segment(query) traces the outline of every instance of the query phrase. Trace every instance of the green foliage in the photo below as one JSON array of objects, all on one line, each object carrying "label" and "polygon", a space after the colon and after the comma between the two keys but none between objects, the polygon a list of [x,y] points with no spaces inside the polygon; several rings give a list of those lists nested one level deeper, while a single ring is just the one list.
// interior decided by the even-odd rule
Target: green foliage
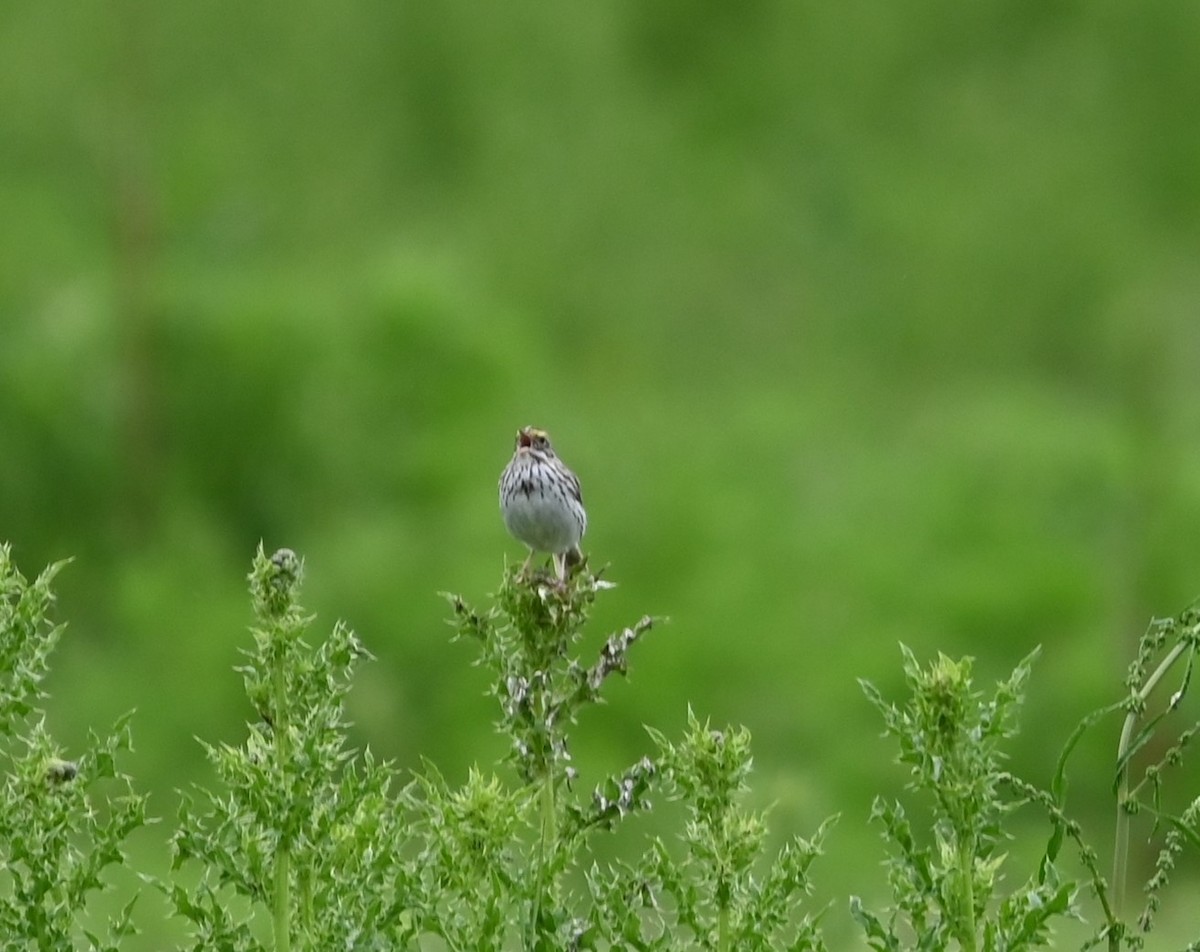
[{"label": "green foliage", "polygon": [[[1164,783],[1169,775],[1178,774],[1188,747],[1200,729],[1200,723],[1193,722],[1173,736],[1161,737],[1187,696],[1200,643],[1200,607],[1193,605],[1176,617],[1153,620],[1139,641],[1137,654],[1129,666],[1126,681],[1127,697],[1119,707],[1126,713],[1118,747],[1115,789],[1117,800],[1117,829],[1113,876],[1116,909],[1124,906],[1131,820],[1140,813],[1153,817],[1153,831],[1166,827],[1163,845],[1155,862],[1155,871],[1144,887],[1145,902],[1137,922],[1142,933],[1152,930],[1161,904],[1161,894],[1186,843],[1200,848],[1200,798],[1187,797],[1174,808],[1169,807]],[[1178,685],[1162,708],[1147,718],[1150,697],[1168,674],[1181,667]],[[1138,763],[1137,756],[1152,746],[1159,748],[1150,763]]]},{"label": "green foliage", "polygon": [[[490,485],[514,426],[534,420],[569,440],[594,513],[594,544],[661,603],[691,610],[687,638],[664,640],[658,691],[611,724],[606,741],[632,759],[641,722],[664,723],[700,697],[754,726],[760,764],[785,764],[794,738],[758,684],[793,656],[797,607],[821,631],[829,676],[810,686],[806,757],[830,768],[803,772],[819,804],[854,799],[883,784],[885,757],[856,770],[856,752],[834,742],[855,673],[887,685],[885,645],[905,639],[919,651],[975,652],[989,669],[1043,641],[1072,676],[1042,700],[1061,719],[1092,703],[1130,620],[1190,594],[1190,527],[1200,514],[1199,441],[1188,440],[1200,401],[1194,378],[1198,177],[1196,5],[921,4],[919,17],[903,7],[759,3],[748,9],[619,3],[578,11],[545,3],[486,19],[460,0],[443,10],[351,0],[294,14],[229,0],[183,5],[122,0],[116,10],[51,0],[8,0],[0,50],[7,164],[0,199],[0,525],[39,565],[72,551],[88,559],[62,590],[83,647],[59,660],[54,676],[69,693],[123,709],[130,682],[140,690],[139,780],[159,798],[208,769],[191,735],[230,736],[238,724],[228,691],[208,690],[238,639],[243,555],[259,537],[290,538],[323,566],[309,603],[352,619],[380,655],[407,653],[397,689],[356,716],[375,749],[409,762],[429,751],[460,772],[478,741],[470,678],[436,640],[402,643],[399,616],[426,630],[437,618],[431,588],[490,583],[499,528]],[[182,605],[204,637],[180,639],[166,665],[160,634]],[[62,704],[57,721],[82,736],[89,707]],[[758,620],[754,639],[727,638],[751,605]]]},{"label": "green foliage", "polygon": [[[268,920],[275,949],[417,949],[422,937],[437,937],[451,950],[648,948],[652,949],[819,949],[816,919],[797,914],[793,898],[808,891],[807,868],[819,852],[820,839],[790,843],[757,882],[766,822],[739,806],[751,760],[745,731],[714,732],[691,717],[688,735],[676,746],[654,731],[659,759],[644,758],[579,798],[569,752],[569,731],[582,707],[597,702],[606,678],[627,668],[630,648],[653,624],[648,617],[608,638],[594,661],[585,665],[574,653],[596,595],[612,586],[583,569],[563,583],[538,573],[506,575],[494,607],[482,613],[451,596],[457,634],[478,643],[501,713],[496,727],[510,739],[509,776],[474,768],[460,787],[449,783],[432,764],[394,795],[395,769],[347,746],[344,703],[353,669],[367,652],[343,624],[315,648],[301,637],[311,622],[297,602],[302,564],[288,549],[267,557],[260,548],[250,578],[256,621],[253,647],[240,671],[257,716],[243,745],[205,745],[220,785],[185,798],[174,839],[173,873],[198,868],[198,880],[189,887],[178,874],[160,885],[191,929],[192,949],[257,949]],[[684,800],[690,810],[681,860],[656,840],[638,866],[599,865],[588,850],[592,837],[613,831],[632,812],[649,809],[653,789]]]},{"label": "green foliage", "polygon": [[276,950],[290,949],[293,936],[304,937],[298,948],[386,948],[404,928],[404,873],[395,849],[398,817],[388,790],[393,772],[367,752],[347,750],[344,701],[355,665],[368,654],[352,631],[341,624],[315,649],[301,637],[311,622],[297,603],[303,563],[288,549],[267,557],[260,547],[250,578],[255,617],[254,643],[241,670],[248,696],[258,715],[243,745],[204,745],[221,784],[218,791],[201,790],[183,801],[173,842],[173,871],[193,862],[201,868],[198,884],[187,889],[177,877],[162,885],[179,913],[192,924],[192,949],[259,949],[248,919],[232,914],[231,896],[243,896],[255,911],[270,910]]},{"label": "green foliage", "polygon": [[815,915],[800,912],[801,901],[810,891],[809,867],[819,854],[831,820],[824,823],[810,840],[794,837],[764,869],[764,842],[767,831],[764,814],[748,811],[741,803],[751,765],[749,733],[743,729],[713,730],[689,712],[688,729],[681,741],[674,744],[658,731],[650,730],[658,748],[657,767],[664,791],[686,804],[688,817],[682,837],[684,852],[680,859],[660,840],[654,841],[638,865],[590,871],[589,880],[599,933],[615,947],[654,950],[814,950],[825,948]]},{"label": "green foliage", "polygon": [[1005,894],[1001,889],[1006,821],[1014,806],[1001,793],[1009,776],[1003,769],[1002,743],[1015,735],[1018,709],[1036,652],[1025,658],[988,699],[973,689],[970,658],[957,661],[941,655],[926,668],[904,647],[904,668],[911,698],[902,706],[886,701],[872,685],[863,681],[863,688],[884,719],[886,734],[900,745],[899,762],[909,769],[909,786],[930,808],[930,835],[917,834],[902,803],[877,797],[871,817],[882,823],[891,852],[887,867],[895,906],[885,918],[868,911],[858,899],[852,900],[852,912],[865,930],[873,949],[890,950],[908,947],[907,934],[919,949],[1014,950],[1048,946],[1051,924],[1061,916],[1075,915],[1075,884],[1063,880],[1048,851],[1033,874],[1017,889]]},{"label": "green foliage", "polygon": [[[615,819],[645,805],[645,789],[654,774],[650,765],[635,765],[624,778],[607,780],[601,788],[620,791],[612,798],[597,790],[591,808],[580,807],[563,798],[576,778],[569,749],[568,733],[582,707],[598,702],[603,683],[612,673],[626,670],[628,649],[653,625],[648,617],[608,639],[595,662],[586,666],[573,654],[597,594],[612,586],[583,569],[562,582],[539,573],[508,572],[492,609],[480,614],[458,597],[450,595],[458,637],[470,638],[480,644],[480,659],[492,676],[491,694],[497,699],[501,715],[496,727],[510,739],[510,758],[526,792],[514,800],[488,798],[486,803],[519,802],[524,840],[511,843],[504,855],[519,864],[509,868],[508,910],[489,919],[491,925],[474,940],[501,947],[514,922],[521,922],[524,948],[577,948],[589,929],[569,907],[562,881],[575,869],[588,836],[599,829],[611,829]],[[463,934],[458,924],[441,916],[430,918],[430,927],[456,948],[473,948],[472,943],[460,944]],[[479,791],[497,789],[474,774],[475,786],[458,795],[471,804]],[[462,888],[473,889],[470,879],[460,881]]]},{"label": "green foliage", "polygon": [[[430,919],[431,928],[455,949],[502,948],[514,922],[522,922],[521,949],[625,948],[650,950],[813,949],[822,947],[815,918],[798,913],[794,900],[809,891],[808,866],[819,853],[825,826],[811,842],[795,839],[763,870],[765,818],[742,807],[750,765],[748,731],[714,731],[690,714],[687,734],[676,744],[651,729],[657,753],[602,781],[582,803],[574,794],[576,777],[569,750],[569,730],[583,707],[599,702],[605,679],[628,668],[630,648],[653,626],[649,616],[607,638],[597,657],[588,664],[573,654],[596,596],[612,586],[584,568],[563,583],[540,573],[508,572],[492,609],[483,614],[451,595],[458,635],[478,642],[501,713],[497,726],[511,741],[510,758],[525,788],[505,794],[499,781],[473,774],[466,788],[453,797],[439,784],[425,784],[440,802],[472,807],[473,819],[494,818],[481,829],[502,830],[500,837],[475,836],[488,860],[489,901],[469,913],[471,923]],[[688,814],[680,855],[655,838],[638,863],[599,864],[588,855],[589,838],[613,831],[630,813],[652,809],[650,796],[655,790],[685,803]],[[571,873],[585,874],[588,901],[582,903],[566,886]],[[461,875],[448,877],[468,897],[476,891],[475,879]],[[514,826],[502,805],[521,805],[522,821]],[[460,921],[471,902],[450,902]],[[524,830],[524,850],[511,836]]]},{"label": "green foliage", "polygon": [[[474,3],[411,5],[352,0],[300,9],[217,0],[200,4],[7,0],[0,45],[5,157],[0,216],[0,525],[34,567],[76,552],[88,567],[60,579],[74,638],[55,663],[51,724],[71,745],[135,704],[138,786],[173,815],[174,790],[209,774],[195,736],[241,739],[240,685],[225,676],[242,629],[244,556],[259,538],[287,539],[320,568],[307,593],[310,609],[349,619],[386,663],[368,668],[351,698],[357,741],[407,766],[430,754],[458,782],[484,742],[475,672],[429,633],[439,620],[435,588],[494,589],[499,526],[491,484],[515,425],[536,421],[568,442],[593,515],[593,547],[621,568],[626,593],[686,618],[686,635],[654,644],[655,684],[597,723],[614,768],[641,755],[641,724],[675,724],[688,703],[752,727],[762,796],[802,791],[801,809],[853,811],[889,785],[888,759],[839,742],[845,729],[867,738],[870,713],[852,700],[856,674],[898,692],[889,644],[978,656],[977,670],[997,671],[1039,642],[1052,646],[1027,715],[1062,724],[1095,705],[1141,619],[1192,594],[1191,529],[1200,517],[1196,306],[1200,77],[1195,0],[1137,4],[688,4],[520,5],[483,18]],[[844,822],[820,878],[841,893],[876,870],[864,824]],[[804,717],[788,717],[789,697],[759,687],[797,661],[797,618],[821,646],[823,677],[803,677]],[[1053,770],[1055,750],[1022,732],[1011,752],[1040,776]],[[1110,745],[1080,746],[1088,777],[1107,777]],[[1082,820],[1108,820],[1099,782],[1075,804]]]},{"label": "green foliage", "polygon": [[[820,910],[811,910],[811,866],[823,852],[832,820],[808,838],[793,837],[770,856],[765,814],[746,805],[752,763],[749,732],[739,727],[716,729],[689,710],[686,729],[677,740],[649,727],[653,752],[584,791],[570,754],[573,726],[584,709],[601,701],[605,680],[628,669],[632,647],[654,626],[649,616],[610,635],[592,660],[577,654],[596,599],[612,585],[582,567],[566,580],[510,569],[486,612],[450,595],[456,636],[476,644],[500,713],[495,727],[510,743],[503,762],[453,783],[432,763],[404,784],[392,765],[348,744],[345,704],[357,664],[370,656],[353,632],[340,622],[316,644],[305,637],[313,622],[298,602],[304,564],[287,548],[268,557],[260,546],[249,578],[255,622],[241,675],[254,716],[240,745],[204,743],[216,780],[183,796],[168,878],[142,876],[159,888],[187,929],[186,949],[201,950],[409,950],[579,952],[817,952],[826,948]],[[1200,633],[1200,612],[1152,624],[1129,671],[1126,699],[1087,716],[1069,738],[1047,789],[1005,769],[1036,651],[986,695],[974,686],[971,660],[939,656],[927,665],[903,648],[906,700],[893,703],[868,681],[861,684],[897,748],[913,804],[878,796],[872,811],[888,847],[889,907],[876,912],[854,896],[849,909],[874,950],[1015,952],[1051,946],[1057,926],[1084,916],[1085,894],[1095,898],[1100,913],[1084,949],[1140,950],[1157,921],[1164,890],[1185,850],[1200,848],[1200,799],[1191,794],[1169,809],[1163,777],[1180,763],[1198,727],[1181,730],[1152,764],[1133,766],[1187,694]],[[105,868],[125,862],[124,840],[147,821],[145,803],[116,765],[130,743],[128,716],[71,762],[48,735],[39,707],[49,652],[62,630],[47,620],[56,565],[28,584],[0,547],[1,756],[7,767],[0,805],[0,927],[13,948],[75,948],[119,952],[136,933],[133,900],[109,913],[101,935],[86,904],[104,885]],[[1118,817],[1151,815],[1161,846],[1140,916],[1131,924],[1122,910],[1124,867],[1119,827],[1114,889],[1099,872],[1098,853],[1067,809],[1067,763],[1085,732],[1116,711],[1127,714],[1117,758]],[[598,846],[632,814],[672,810],[676,802],[684,814],[676,836],[651,835],[636,860],[600,861]],[[1027,870],[1006,853],[1019,809],[1040,812],[1051,831]],[[1183,668],[1179,688],[1139,730],[1153,690],[1177,664]]]},{"label": "green foliage", "polygon": [[478,614],[456,596],[450,596],[459,637],[468,637],[481,643],[481,661],[494,675],[490,693],[497,698],[503,715],[497,725],[510,739],[514,764],[525,781],[533,782],[552,777],[556,784],[574,778],[567,742],[568,731],[582,706],[598,702],[603,682],[614,672],[625,672],[629,648],[654,624],[649,616],[608,639],[597,661],[586,667],[572,654],[597,593],[611,585],[583,571],[563,583],[538,575],[523,577],[510,571],[499,593],[496,607],[485,615]]},{"label": "green foliage", "polygon": [[[1187,727],[1135,785],[1129,779],[1133,754],[1150,742],[1166,714],[1178,708],[1188,689],[1200,625],[1200,613],[1191,608],[1176,619],[1155,621],[1143,638],[1127,679],[1128,699],[1090,713],[1067,740],[1049,789],[1039,788],[1004,769],[1002,744],[1012,738],[1036,650],[987,699],[973,688],[970,659],[955,661],[942,655],[924,668],[905,647],[905,670],[910,696],[903,706],[886,701],[874,686],[863,681],[864,691],[884,718],[885,732],[899,747],[898,761],[909,769],[909,787],[929,815],[929,835],[919,834],[901,802],[877,798],[871,816],[883,824],[893,905],[886,915],[872,913],[855,897],[850,908],[873,948],[886,952],[902,949],[1024,950],[1052,945],[1054,924],[1081,917],[1080,884],[1064,871],[1061,853],[1065,841],[1074,845],[1087,889],[1098,904],[1098,920],[1083,948],[1103,945],[1110,951],[1143,948],[1161,904],[1161,894],[1185,845],[1200,847],[1200,800],[1189,795],[1177,812],[1164,807],[1162,781],[1164,768],[1177,766],[1197,727]],[[1067,810],[1066,764],[1085,732],[1110,714],[1128,711],[1117,755],[1118,817],[1113,884],[1102,877],[1097,851]],[[1166,830],[1153,874],[1144,885],[1146,903],[1133,928],[1122,911],[1130,816],[1147,809]],[[1015,889],[1002,889],[1003,879],[1017,878],[1002,847],[1011,836],[1010,814],[1027,805],[1043,812],[1052,830],[1034,866]],[[1134,736],[1133,727],[1155,685],[1180,659],[1186,659],[1181,685],[1171,696],[1166,708]],[[1162,656],[1159,665],[1148,675],[1152,660]]]},{"label": "green foliage", "polygon": [[45,696],[41,683],[47,672],[48,658],[63,629],[47,620],[53,601],[50,585],[64,563],[52,565],[30,584],[14,567],[8,545],[0,543],[0,761],[5,772],[0,794],[0,933],[7,949],[71,949],[82,939],[95,952],[115,952],[124,938],[137,932],[132,922],[133,899],[107,920],[103,935],[81,926],[89,896],[104,889],[103,872],[126,861],[124,844],[129,834],[147,823],[145,797],[135,793],[128,777],[117,769],[117,757],[130,748],[129,716],[119,719],[105,738],[91,733],[87,747],[75,762],[67,759],[48,731],[39,705]]}]

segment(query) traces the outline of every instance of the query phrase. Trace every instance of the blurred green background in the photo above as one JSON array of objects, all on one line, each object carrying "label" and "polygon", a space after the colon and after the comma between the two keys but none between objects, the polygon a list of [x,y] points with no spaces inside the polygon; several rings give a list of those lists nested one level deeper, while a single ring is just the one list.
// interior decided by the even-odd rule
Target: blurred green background
[{"label": "blurred green background", "polygon": [[[919,653],[972,654],[985,687],[1042,644],[1014,769],[1047,783],[1058,748],[1085,711],[1115,698],[1133,645],[1151,615],[1177,612],[1199,591],[1200,475],[1200,6],[1190,2],[806,2],[410,3],[178,4],[13,0],[0,24],[0,528],[26,573],[74,555],[60,583],[60,617],[70,622],[52,677],[51,727],[69,747],[136,706],[134,774],[169,818],[179,786],[212,780],[195,737],[236,742],[250,713],[234,671],[250,617],[244,579],[257,542],[302,553],[319,630],[345,617],[376,654],[352,696],[358,738],[410,769],[429,756],[452,778],[502,752],[470,646],[449,643],[442,589],[482,602],[521,548],[504,534],[494,490],[518,425],[542,425],[584,482],[591,559],[620,584],[599,608],[593,640],[646,612],[671,616],[637,651],[632,676],[581,724],[575,747],[586,785],[648,751],[645,722],[675,733],[687,711],[749,726],[756,740],[756,794],[779,833],[808,832],[830,812],[844,816],[816,873],[831,932],[853,946],[844,895],[882,889],[881,846],[865,822],[872,796],[903,783],[855,679],[900,693],[899,641]],[[1074,800],[1106,850],[1116,723],[1107,724],[1080,749]],[[143,848],[163,862],[165,833]]]}]

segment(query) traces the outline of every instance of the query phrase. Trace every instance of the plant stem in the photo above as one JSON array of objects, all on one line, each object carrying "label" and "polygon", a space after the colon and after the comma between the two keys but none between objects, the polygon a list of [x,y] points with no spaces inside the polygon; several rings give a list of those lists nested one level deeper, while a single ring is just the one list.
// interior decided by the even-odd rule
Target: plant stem
[{"label": "plant stem", "polygon": [[961,836],[959,847],[959,864],[962,881],[961,901],[964,908],[963,935],[959,938],[963,952],[975,952],[977,947],[974,896],[974,870],[975,860],[974,837]]},{"label": "plant stem", "polygon": [[275,866],[274,925],[275,952],[290,952],[289,912],[290,902],[290,851],[287,845],[281,842],[276,853]]},{"label": "plant stem", "polygon": [[540,935],[542,911],[548,902],[551,877],[550,866],[557,847],[557,822],[555,781],[552,767],[547,766],[539,794],[541,809],[541,838],[535,886],[530,905],[530,913],[524,947],[529,950],[538,950],[551,948]]},{"label": "plant stem", "polygon": [[718,928],[717,947],[720,952],[729,952],[731,947],[730,942],[730,926],[729,922],[730,916],[728,904],[726,903],[720,907],[718,919]]},{"label": "plant stem", "polygon": [[547,866],[557,842],[556,786],[552,771],[548,771],[543,786],[541,794],[542,810],[542,831],[543,865]]},{"label": "plant stem", "polygon": [[[291,853],[287,832],[281,829],[278,836],[275,860],[274,906],[274,952],[290,952],[290,906]],[[288,743],[288,726],[286,716],[286,687],[285,656],[283,652],[277,652],[273,677],[274,708],[273,713],[273,736],[278,769],[283,775],[290,754]]]},{"label": "plant stem", "polygon": [[547,768],[540,793],[541,809],[541,851],[538,874],[537,891],[532,904],[531,915],[529,948],[542,948],[541,944],[534,944],[538,937],[542,907],[547,903],[551,879],[550,868],[557,846],[556,785],[552,768]]}]

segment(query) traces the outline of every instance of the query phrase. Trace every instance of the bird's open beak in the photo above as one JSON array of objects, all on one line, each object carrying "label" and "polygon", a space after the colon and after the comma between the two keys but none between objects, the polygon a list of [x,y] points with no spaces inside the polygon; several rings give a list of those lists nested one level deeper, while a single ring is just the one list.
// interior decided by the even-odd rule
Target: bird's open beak
[{"label": "bird's open beak", "polygon": [[517,445],[518,449],[526,449],[532,447],[532,437],[528,430],[523,429],[517,433]]}]

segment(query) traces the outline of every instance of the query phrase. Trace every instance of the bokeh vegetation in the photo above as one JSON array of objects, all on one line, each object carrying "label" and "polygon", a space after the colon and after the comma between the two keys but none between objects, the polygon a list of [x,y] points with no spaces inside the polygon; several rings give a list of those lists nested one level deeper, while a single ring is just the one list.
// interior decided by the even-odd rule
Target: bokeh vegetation
[{"label": "bokeh vegetation", "polygon": [[[303,551],[310,567],[309,601],[326,621],[344,616],[379,660],[362,670],[349,702],[361,741],[406,765],[432,755],[451,781],[498,755],[483,676],[447,637],[438,590],[484,593],[518,551],[496,515],[495,482],[519,424],[543,425],[581,477],[591,520],[586,548],[620,586],[596,618],[599,631],[647,611],[672,618],[642,649],[633,681],[611,689],[609,717],[581,723],[580,769],[586,780],[633,761],[650,747],[643,723],[674,731],[690,705],[720,723],[745,723],[755,737],[756,792],[781,834],[809,829],[830,813],[866,818],[874,795],[899,780],[857,677],[893,695],[902,678],[899,649],[974,656],[977,679],[1000,678],[1040,643],[1015,757],[1027,778],[1049,777],[1060,745],[1083,712],[1120,697],[1120,677],[1149,616],[1184,606],[1200,589],[1193,542],[1200,524],[1200,272],[1199,7],[1179,0],[1143,4],[613,3],[591,6],[437,4],[72,4],[15,0],[0,24],[0,533],[27,571],[75,555],[56,583],[67,628],[49,681],[51,726],[70,756],[133,707],[131,770],[160,816],[173,816],[176,789],[208,774],[198,737],[239,741],[250,717],[233,667],[247,641],[243,567],[259,540]],[[864,823],[840,824],[818,885],[843,896],[879,867],[880,847]],[[1090,778],[1073,796],[1107,824],[1115,744],[1097,732],[1075,756]]]}]

